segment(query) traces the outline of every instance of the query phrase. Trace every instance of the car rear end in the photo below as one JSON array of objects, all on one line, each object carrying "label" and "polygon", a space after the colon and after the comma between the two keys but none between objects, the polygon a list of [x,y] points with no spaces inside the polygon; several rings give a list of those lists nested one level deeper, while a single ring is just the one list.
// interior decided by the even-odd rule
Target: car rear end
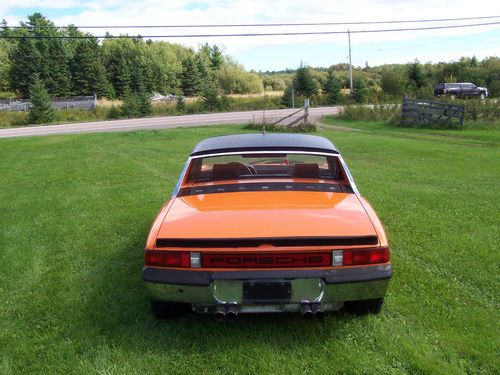
[{"label": "car rear end", "polygon": [[348,301],[370,301],[383,299],[392,273],[388,244],[382,246],[376,236],[337,238],[295,238],[219,240],[185,241],[164,241],[156,250],[146,250],[143,276],[150,296],[154,300],[190,304],[195,312],[216,314],[217,319],[234,318],[240,313],[275,312],[301,312],[305,317],[322,316],[324,312],[338,310]]},{"label": "car rear end", "polygon": [[330,141],[320,137],[297,135],[241,135],[208,139],[196,147],[181,176],[173,196],[160,212],[153,224],[146,245],[143,277],[151,300],[153,313],[158,317],[169,317],[188,310],[215,315],[219,319],[235,319],[240,313],[299,312],[305,317],[321,317],[327,311],[334,311],[344,307],[357,312],[379,312],[392,272],[388,240],[375,211],[359,193],[344,160]]}]

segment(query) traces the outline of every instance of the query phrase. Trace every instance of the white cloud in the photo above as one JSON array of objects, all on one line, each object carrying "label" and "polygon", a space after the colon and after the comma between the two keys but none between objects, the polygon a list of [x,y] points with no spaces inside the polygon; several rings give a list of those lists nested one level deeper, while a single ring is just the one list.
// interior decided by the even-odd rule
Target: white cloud
[{"label": "white cloud", "polygon": [[[373,21],[465,17],[491,15],[500,15],[500,1],[494,0],[479,1],[461,0],[353,0],[273,0],[214,0],[210,1],[198,0],[189,1],[173,0],[147,0],[143,1],[121,0],[66,1],[50,0],[39,1],[31,0],[2,0],[0,4],[0,14],[4,14],[9,24],[16,24],[19,20],[18,16],[10,16],[14,11],[16,15],[25,9],[27,13],[36,9],[42,13],[47,9],[60,16],[50,17],[56,24],[63,25],[71,23],[78,25],[171,25],[233,23],[331,22]],[[232,54],[256,46],[298,43],[329,42],[345,42],[346,35],[317,35],[313,36],[282,36],[247,38],[238,37],[228,38],[173,38],[169,41],[195,47],[204,42],[215,43],[225,46],[228,53]],[[471,35],[488,30],[500,30],[500,25],[473,28],[364,34],[353,34],[352,39],[355,44],[387,42],[405,40],[412,41],[427,37],[442,38]],[[261,29],[249,27],[245,28],[161,29],[107,30],[113,33],[139,33],[143,35],[184,34],[218,34],[250,32],[309,31],[344,31],[348,26],[295,27],[276,27]],[[358,30],[420,26],[425,24],[392,24],[388,25],[350,25],[351,30]],[[461,21],[454,24],[488,22],[489,21]],[[91,31],[95,34],[104,34],[106,29]],[[441,23],[430,23],[425,26],[439,25]],[[75,9],[84,9],[75,14]]]}]

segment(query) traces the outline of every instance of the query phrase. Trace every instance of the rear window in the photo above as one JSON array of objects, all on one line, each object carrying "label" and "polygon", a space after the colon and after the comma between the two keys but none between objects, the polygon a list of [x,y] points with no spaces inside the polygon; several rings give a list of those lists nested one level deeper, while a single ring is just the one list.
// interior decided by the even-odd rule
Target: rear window
[{"label": "rear window", "polygon": [[217,156],[193,159],[191,169],[188,178],[188,182],[202,182],[243,179],[278,178],[297,178],[320,179],[330,179],[337,180],[341,179],[340,168],[337,157],[331,156],[306,154],[284,154],[245,154]]}]

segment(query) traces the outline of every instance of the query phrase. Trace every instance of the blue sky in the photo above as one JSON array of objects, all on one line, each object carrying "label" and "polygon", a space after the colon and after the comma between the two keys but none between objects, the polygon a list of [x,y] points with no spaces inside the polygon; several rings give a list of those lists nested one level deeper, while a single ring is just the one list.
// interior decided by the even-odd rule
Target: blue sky
[{"label": "blue sky", "polygon": [[[80,25],[212,24],[219,23],[335,22],[372,21],[489,16],[500,16],[500,1],[440,0],[359,0],[355,2],[351,0],[273,0],[213,0],[209,1],[149,0],[138,1],[126,0],[64,0],[1,0],[0,5],[0,17],[14,25],[31,13],[39,11],[59,25],[73,24]],[[480,58],[500,55],[500,24],[480,27],[458,29],[352,35],[352,46],[353,64],[364,67],[366,61],[371,66],[386,63],[404,63],[417,59],[422,62],[456,60],[463,56],[475,56]],[[172,39],[168,40],[193,47],[206,42],[223,46],[225,51],[248,69],[261,70],[277,70],[297,67],[301,62],[313,66],[327,66],[348,61],[347,36],[341,35],[240,38]],[[344,31],[349,26],[331,26],[327,27],[305,27],[253,29],[192,29],[134,30],[142,34],[211,33],[291,31]],[[351,30],[361,30],[367,28],[384,28],[384,25],[350,25]],[[107,29],[93,30],[93,34],[104,34]],[[109,30],[113,33],[132,32],[129,30]],[[479,21],[460,21],[452,24],[474,23]],[[424,26],[442,25],[442,23],[431,23]],[[396,24],[389,27],[404,27]],[[417,27],[425,24],[411,24]]]}]

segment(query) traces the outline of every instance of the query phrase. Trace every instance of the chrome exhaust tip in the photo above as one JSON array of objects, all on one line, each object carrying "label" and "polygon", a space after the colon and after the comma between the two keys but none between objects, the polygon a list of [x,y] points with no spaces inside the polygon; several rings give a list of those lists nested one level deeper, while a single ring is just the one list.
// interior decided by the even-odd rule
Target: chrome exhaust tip
[{"label": "chrome exhaust tip", "polygon": [[226,317],[227,308],[223,305],[218,305],[215,312],[214,316],[216,321],[223,321]]},{"label": "chrome exhaust tip", "polygon": [[300,308],[301,310],[302,317],[305,319],[312,319],[313,315],[313,313],[310,305],[308,304],[301,304]]},{"label": "chrome exhaust tip", "polygon": [[226,315],[226,319],[230,321],[233,321],[237,319],[239,314],[239,308],[237,304],[232,304],[227,308]]},{"label": "chrome exhaust tip", "polygon": [[313,314],[315,318],[320,319],[321,319],[324,317],[325,313],[321,305],[322,304],[317,303],[316,304],[312,304],[311,309]]}]

